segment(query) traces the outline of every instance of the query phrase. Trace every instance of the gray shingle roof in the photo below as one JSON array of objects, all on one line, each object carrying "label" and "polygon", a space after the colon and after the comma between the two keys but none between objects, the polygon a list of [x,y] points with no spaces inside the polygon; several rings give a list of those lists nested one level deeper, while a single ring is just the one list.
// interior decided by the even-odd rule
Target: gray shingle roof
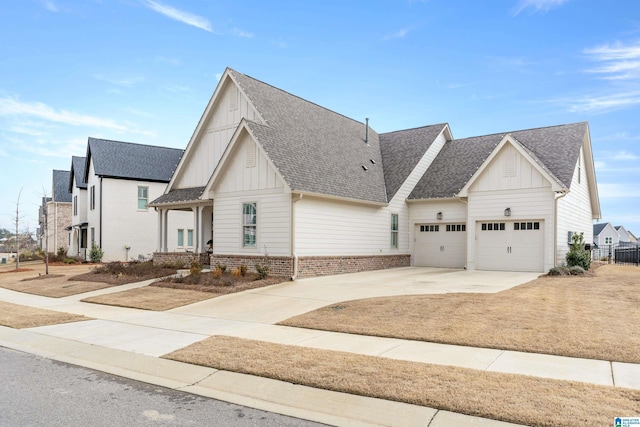
[{"label": "gray shingle roof", "polygon": [[[444,146],[430,167],[420,180],[408,198],[412,199],[419,199],[453,197],[462,189],[507,133],[503,133],[449,141]],[[574,170],[587,128],[586,122],[510,132],[530,153],[534,159],[540,160],[542,166],[566,188],[570,187]]]},{"label": "gray shingle roof", "polygon": [[[72,161],[70,173],[70,180],[68,184],[70,193],[71,191],[72,193],[73,185],[81,189],[87,189],[87,184],[84,179],[84,175],[86,158],[82,157],[72,156]],[[71,182],[72,178],[75,182]]]},{"label": "gray shingle roof", "polygon": [[598,223],[593,225],[593,234],[594,236],[598,236],[609,223]]},{"label": "gray shingle roof", "polygon": [[382,156],[387,196],[390,201],[393,197],[439,134],[440,134],[447,124],[438,124],[429,126],[380,134],[379,138]]},{"label": "gray shingle roof", "polygon": [[89,163],[93,161],[95,175],[105,177],[160,182],[169,182],[182,155],[184,150],[101,139],[89,137],[88,142],[84,178],[87,179]]},{"label": "gray shingle roof", "polygon": [[194,201],[198,200],[203,193],[205,189],[204,185],[203,187],[198,187],[178,189],[173,189],[153,201],[149,205],[151,206],[165,204]]},{"label": "gray shingle roof", "polygon": [[292,190],[377,202],[386,203],[385,181],[378,135],[373,129],[369,128],[369,145],[365,144],[365,124],[346,117],[233,70],[228,70],[265,120],[265,125],[248,120],[247,125]]},{"label": "gray shingle roof", "polygon": [[52,183],[52,197],[54,202],[61,203],[70,203],[72,200],[72,195],[70,191],[69,192],[70,171],[53,170]]}]

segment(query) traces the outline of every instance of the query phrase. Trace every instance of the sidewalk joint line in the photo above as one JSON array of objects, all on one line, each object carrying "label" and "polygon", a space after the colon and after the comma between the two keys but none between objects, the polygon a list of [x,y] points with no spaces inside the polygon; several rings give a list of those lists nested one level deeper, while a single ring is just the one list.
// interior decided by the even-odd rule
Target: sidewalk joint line
[{"label": "sidewalk joint line", "polygon": [[491,366],[496,362],[498,358],[502,356],[506,351],[507,350],[501,350],[501,352],[488,364],[484,370],[484,371],[488,371]]},{"label": "sidewalk joint line", "polygon": [[613,361],[609,361],[610,365],[612,381],[612,384],[615,388],[616,384],[615,381],[615,377],[613,367]]},{"label": "sidewalk joint line", "polygon": [[439,409],[436,409],[435,413],[433,415],[426,425],[426,427],[432,426],[431,425],[434,420],[436,416],[440,411]]}]

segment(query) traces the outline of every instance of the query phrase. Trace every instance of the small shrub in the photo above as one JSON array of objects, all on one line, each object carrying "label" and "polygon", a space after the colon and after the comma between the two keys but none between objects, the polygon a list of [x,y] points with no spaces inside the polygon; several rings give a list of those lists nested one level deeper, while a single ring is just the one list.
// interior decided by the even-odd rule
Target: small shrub
[{"label": "small shrub", "polygon": [[243,276],[242,271],[240,265],[232,270],[232,276],[236,278]]},{"label": "small shrub", "polygon": [[265,245],[264,250],[264,256],[262,257],[262,261],[260,261],[256,262],[256,270],[258,273],[258,279],[266,279],[269,275],[269,269],[270,271],[269,264],[269,252],[267,252],[267,248]]},{"label": "small shrub", "polygon": [[238,266],[239,272],[240,270],[240,275],[244,277],[246,274],[248,270],[247,264],[246,266],[245,264],[241,264]]},{"label": "small shrub", "polygon": [[67,264],[76,264],[77,262],[77,260],[73,258],[71,258],[65,257],[63,262]]},{"label": "small shrub", "polygon": [[559,276],[571,274],[569,268],[562,266],[558,266],[560,267],[554,267],[549,270],[548,275],[551,276]]},{"label": "small shrub", "polygon": [[190,267],[190,271],[191,275],[195,276],[200,274],[202,271],[203,266],[202,265],[200,262],[194,261],[192,261]]},{"label": "small shrub", "polygon": [[225,272],[227,267],[226,264],[222,264],[218,262],[217,264],[216,262],[216,269],[218,269],[223,273]]},{"label": "small shrub", "polygon": [[103,258],[104,254],[103,250],[99,247],[97,245],[93,244],[90,251],[89,257],[91,261],[92,262],[97,263],[101,262],[102,258]]},{"label": "small shrub", "polygon": [[581,267],[576,265],[569,268],[569,273],[572,275],[583,275],[585,274],[585,270]]},{"label": "small shrub", "polygon": [[221,269],[217,268],[211,272],[211,276],[215,279],[218,279],[223,276],[222,275],[223,273]]},{"label": "small shrub", "polygon": [[567,265],[570,267],[579,266],[586,270],[590,269],[591,259],[591,252],[585,249],[584,233],[575,233],[572,237],[572,241],[571,248],[566,256]]},{"label": "small shrub", "polygon": [[59,259],[64,259],[66,258],[67,250],[63,247],[59,247],[56,254]]}]

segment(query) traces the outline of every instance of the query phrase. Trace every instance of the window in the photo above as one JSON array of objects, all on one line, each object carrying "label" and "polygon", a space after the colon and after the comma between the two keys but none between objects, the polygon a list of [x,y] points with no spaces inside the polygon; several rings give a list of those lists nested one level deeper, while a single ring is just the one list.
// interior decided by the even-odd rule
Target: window
[{"label": "window", "polygon": [[582,183],[581,182],[581,175],[582,167],[581,156],[579,156],[578,163],[578,172],[577,170],[578,176],[577,175],[578,184]]},{"label": "window", "polygon": [[605,244],[610,245],[614,242],[613,241],[612,237],[605,237]]},{"label": "window", "polygon": [[481,226],[481,230],[484,231],[504,231],[505,229],[505,223],[482,223]]},{"label": "window", "polygon": [[257,203],[243,203],[243,247],[256,247],[257,217]]},{"label": "window", "polygon": [[91,243],[92,248],[95,244],[95,228],[93,227],[91,227],[90,231]]},{"label": "window", "polygon": [[540,222],[518,222],[514,223],[514,230],[516,231],[535,230],[539,230],[540,228]]},{"label": "window", "polygon": [[145,210],[147,209],[148,199],[148,187],[143,187],[139,186],[138,189],[138,210]]},{"label": "window", "polygon": [[177,232],[177,246],[179,247],[183,247],[184,245],[184,229],[178,229]]},{"label": "window", "polygon": [[421,225],[420,228],[420,232],[439,232],[439,225]]},{"label": "window", "polygon": [[92,185],[90,189],[90,210],[94,210],[95,208],[95,185]]},{"label": "window", "polygon": [[77,194],[73,199],[73,215],[76,216],[78,215],[78,205],[77,207],[78,200],[78,198]]},{"label": "window", "polygon": [[447,224],[446,227],[446,231],[449,232],[465,232],[466,230],[466,224]]},{"label": "window", "polygon": [[398,247],[398,214],[391,214],[391,248],[397,249]]},{"label": "window", "polygon": [[188,230],[187,231],[187,246],[192,247],[193,245],[193,231],[194,230],[190,229]]}]

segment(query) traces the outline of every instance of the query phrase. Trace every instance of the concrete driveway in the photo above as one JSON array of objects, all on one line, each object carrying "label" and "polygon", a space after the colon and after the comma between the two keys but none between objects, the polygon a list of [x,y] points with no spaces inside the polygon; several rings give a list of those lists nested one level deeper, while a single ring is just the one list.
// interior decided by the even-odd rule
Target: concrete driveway
[{"label": "concrete driveway", "polygon": [[375,297],[403,295],[456,293],[460,292],[475,293],[495,293],[534,280],[541,273],[474,271],[419,267],[405,267],[393,269],[303,279],[241,293],[224,296],[174,309],[168,312],[224,319],[272,324],[303,313],[331,304],[343,301]]}]

